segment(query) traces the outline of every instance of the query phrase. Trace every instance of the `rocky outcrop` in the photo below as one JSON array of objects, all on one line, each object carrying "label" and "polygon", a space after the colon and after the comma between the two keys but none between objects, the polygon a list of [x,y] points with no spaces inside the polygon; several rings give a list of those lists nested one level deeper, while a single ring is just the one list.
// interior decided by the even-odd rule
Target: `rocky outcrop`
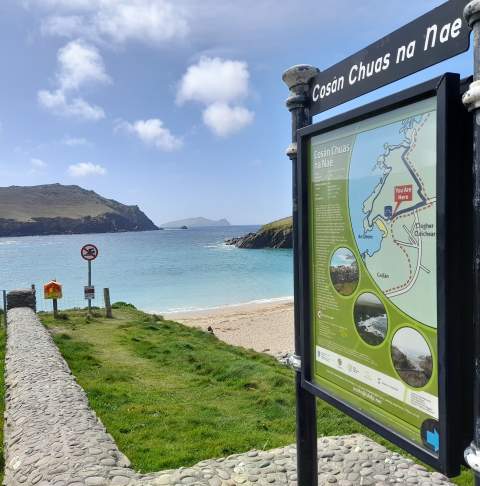
[{"label": "rocky outcrop", "polygon": [[286,219],[274,222],[264,226],[257,233],[250,233],[245,236],[229,239],[224,242],[228,245],[234,245],[239,248],[252,249],[263,249],[268,248],[285,249],[289,249],[293,248],[293,231],[291,218],[286,218]]},{"label": "rocky outcrop", "polygon": [[157,230],[158,229],[140,210],[138,215],[132,214],[133,217],[128,217],[124,215],[116,213],[108,213],[98,216],[86,216],[78,219],[68,218],[36,218],[31,221],[25,222],[12,220],[0,219],[0,236],[4,237],[13,236],[21,236],[69,234],[108,233],[120,232]]},{"label": "rocky outcrop", "polygon": [[14,186],[0,189],[0,237],[64,234],[105,233],[133,231],[141,231],[158,230],[157,226],[136,206],[128,206],[113,200],[104,198],[92,191],[86,190],[78,186],[65,186],[57,184],[26,187]]}]

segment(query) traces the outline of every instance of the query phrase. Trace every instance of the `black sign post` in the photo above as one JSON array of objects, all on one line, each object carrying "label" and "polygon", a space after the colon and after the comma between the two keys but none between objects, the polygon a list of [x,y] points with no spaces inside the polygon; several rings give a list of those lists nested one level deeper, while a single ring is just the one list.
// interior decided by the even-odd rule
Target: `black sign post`
[{"label": "black sign post", "polygon": [[473,171],[473,256],[474,260],[473,273],[473,289],[475,297],[473,301],[474,351],[474,366],[473,373],[474,377],[473,390],[473,441],[471,445],[465,452],[465,460],[475,473],[475,485],[480,486],[480,301],[479,297],[480,293],[480,144],[480,125],[479,121],[480,113],[480,0],[474,0],[469,3],[465,9],[465,18],[473,29],[474,35],[474,80],[463,99],[464,104],[473,114]]},{"label": "black sign post", "polygon": [[468,50],[470,43],[470,29],[463,17],[463,10],[468,0],[450,0],[435,9],[317,75],[310,88],[311,115],[315,115],[417,72]]},{"label": "black sign post", "polygon": [[289,146],[286,153],[292,163],[292,196],[293,228],[294,266],[294,288],[295,308],[294,312],[295,346],[294,366],[296,373],[296,421],[297,455],[297,470],[298,484],[304,486],[317,486],[318,482],[316,421],[316,397],[302,386],[302,362],[304,354],[301,335],[302,329],[299,302],[301,298],[298,242],[299,244],[298,223],[297,144],[297,130],[313,123],[309,108],[308,92],[311,81],[318,72],[318,69],[307,65],[299,65],[291,68],[284,73],[282,78],[291,92],[286,104],[292,116],[292,142]]},{"label": "black sign post", "polygon": [[91,244],[87,244],[82,247],[81,251],[81,255],[83,259],[87,261],[88,265],[88,284],[84,290],[85,298],[88,302],[88,310],[89,316],[91,313],[91,309],[92,305],[91,303],[95,296],[94,292],[94,288],[92,285],[92,270],[91,265],[93,260],[97,258],[99,253],[98,249],[95,245]]}]

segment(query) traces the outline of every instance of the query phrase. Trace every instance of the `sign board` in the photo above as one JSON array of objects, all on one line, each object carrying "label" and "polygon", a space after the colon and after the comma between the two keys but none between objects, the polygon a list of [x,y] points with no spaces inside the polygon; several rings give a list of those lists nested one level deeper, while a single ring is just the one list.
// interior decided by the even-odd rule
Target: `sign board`
[{"label": "sign board", "polygon": [[84,289],[84,299],[90,301],[95,299],[95,287],[93,286],[85,286]]},{"label": "sign board", "polygon": [[57,300],[62,299],[62,285],[56,281],[52,281],[44,285],[44,299],[51,300]]},{"label": "sign board", "polygon": [[[468,317],[458,326],[460,311],[453,294],[458,288],[453,273],[469,266],[463,251],[453,252],[458,237],[453,220],[446,220],[446,200],[455,201],[456,217],[461,219],[469,212],[468,201],[454,192],[455,180],[469,167],[462,163],[459,131],[461,127],[460,84],[458,75],[447,75],[441,78],[342,116],[299,131],[300,165],[299,173],[300,249],[302,299],[300,303],[306,350],[303,366],[303,386],[328,401],[444,473],[457,473],[463,451],[461,433],[465,408],[463,392],[458,388],[461,375],[458,352],[468,333]],[[457,171],[447,176],[446,160]],[[466,306],[468,294],[462,298]]]},{"label": "sign board", "polygon": [[312,83],[310,94],[312,116],[320,113],[393,82],[459,54],[468,50],[470,43],[470,29],[463,17],[463,10],[469,0],[450,0],[366,48],[319,74]]},{"label": "sign board", "polygon": [[82,258],[88,261],[92,261],[96,259],[97,258],[99,253],[98,249],[95,245],[91,244],[88,244],[83,246],[81,250],[81,254]]}]

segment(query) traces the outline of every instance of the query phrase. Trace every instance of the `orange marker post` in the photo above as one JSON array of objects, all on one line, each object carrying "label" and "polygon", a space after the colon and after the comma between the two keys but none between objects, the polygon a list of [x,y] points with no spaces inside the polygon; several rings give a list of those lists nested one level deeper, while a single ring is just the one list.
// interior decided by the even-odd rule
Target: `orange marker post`
[{"label": "orange marker post", "polygon": [[61,299],[63,296],[62,290],[63,291],[62,285],[55,280],[53,280],[44,285],[44,298],[47,300],[52,300],[53,306],[53,313],[55,320],[58,316],[58,299]]}]

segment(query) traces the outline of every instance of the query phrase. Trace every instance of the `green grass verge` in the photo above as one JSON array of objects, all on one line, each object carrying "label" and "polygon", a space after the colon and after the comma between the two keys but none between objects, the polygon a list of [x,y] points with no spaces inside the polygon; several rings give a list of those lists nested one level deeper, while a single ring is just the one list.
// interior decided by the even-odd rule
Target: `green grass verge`
[{"label": "green grass verge", "polygon": [[[50,314],[41,315],[81,386],[85,389],[91,405],[136,469],[146,472],[191,465],[201,460],[247,451],[252,448],[267,449],[293,443],[295,439],[295,405],[293,372],[281,365],[271,357],[225,344],[212,335],[122,306],[114,311],[114,319],[86,318],[84,311],[69,311],[62,320],[54,321]],[[394,450],[400,450],[331,407],[318,402],[318,430],[320,435],[335,435],[362,433]],[[461,485],[472,485],[469,472],[465,473],[455,481]]]},{"label": "green grass verge", "polygon": [[291,216],[263,225],[260,230],[261,231],[276,230],[287,229],[291,229],[293,224],[292,218]]}]

